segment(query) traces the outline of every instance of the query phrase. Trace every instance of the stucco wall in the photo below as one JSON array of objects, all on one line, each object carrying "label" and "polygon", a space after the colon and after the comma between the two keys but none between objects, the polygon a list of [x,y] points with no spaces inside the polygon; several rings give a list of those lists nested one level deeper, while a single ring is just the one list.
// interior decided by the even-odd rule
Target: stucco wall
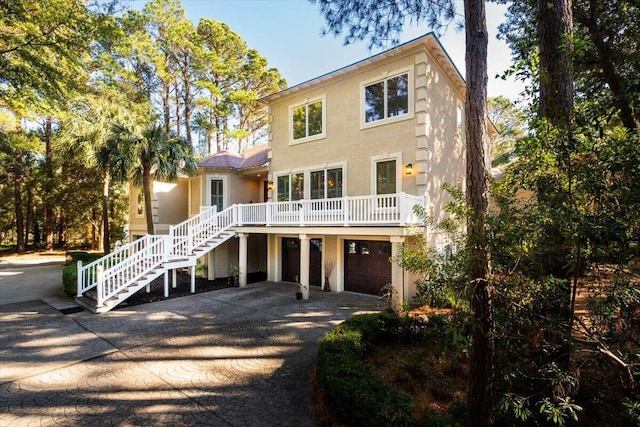
[{"label": "stucco wall", "polygon": [[[399,156],[398,178],[401,183],[399,191],[427,197],[434,206],[433,213],[439,217],[448,197],[441,188],[444,181],[464,187],[465,166],[463,138],[456,139],[457,126],[456,107],[465,101],[424,48],[417,47],[375,65],[365,66],[316,86],[294,92],[272,102],[270,106],[270,146],[271,152],[270,179],[275,181],[277,175],[340,165],[344,167],[343,185],[347,196],[367,195],[374,193],[375,177],[373,172],[374,160]],[[363,83],[405,71],[409,71],[412,84],[412,106],[410,112],[397,121],[372,127],[363,126],[361,118]],[[306,143],[290,144],[290,107],[317,97],[326,97],[326,137]],[[410,162],[414,167],[414,175],[406,175],[403,167]]]}]

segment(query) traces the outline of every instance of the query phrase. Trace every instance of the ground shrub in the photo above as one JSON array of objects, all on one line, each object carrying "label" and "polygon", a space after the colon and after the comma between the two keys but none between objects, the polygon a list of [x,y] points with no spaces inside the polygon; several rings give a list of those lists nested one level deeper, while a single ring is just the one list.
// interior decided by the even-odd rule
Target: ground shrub
[{"label": "ground shrub", "polygon": [[85,264],[92,262],[103,256],[103,253],[90,253],[82,251],[66,252],[67,260],[67,265],[64,267],[62,275],[62,282],[64,290],[69,294],[73,295],[77,295],[77,261],[81,261]]},{"label": "ground shrub", "polygon": [[410,396],[395,389],[382,379],[374,374],[362,360],[365,351],[377,340],[385,336],[387,327],[393,324],[392,330],[398,326],[389,314],[367,314],[355,316],[346,321],[331,332],[321,341],[318,352],[316,372],[316,380],[329,407],[334,411],[337,421],[352,426],[410,426],[414,424],[411,414],[413,402]]},{"label": "ground shrub", "polygon": [[62,277],[62,281],[63,287],[66,293],[73,295],[77,295],[77,264],[73,263],[67,265],[63,268]]},{"label": "ground shrub", "polygon": [[374,426],[381,425],[407,426],[416,424],[415,402],[407,390],[400,391],[399,383],[414,382],[415,377],[424,379],[429,375],[421,365],[421,361],[417,360],[404,370],[411,377],[404,381],[398,378],[384,378],[372,370],[373,366],[366,361],[369,355],[381,348],[404,346],[422,346],[425,340],[438,342],[432,338],[444,336],[448,321],[438,316],[433,316],[433,322],[426,322],[418,317],[402,316],[389,312],[371,314],[357,315],[345,321],[326,336],[320,344],[318,355],[315,380],[321,391],[323,403],[332,411],[337,421],[351,426],[370,425]]},{"label": "ground shrub", "polygon": [[68,251],[66,253],[67,263],[77,263],[77,261],[82,261],[84,264],[92,262],[102,257],[104,253],[92,253],[84,251]]}]

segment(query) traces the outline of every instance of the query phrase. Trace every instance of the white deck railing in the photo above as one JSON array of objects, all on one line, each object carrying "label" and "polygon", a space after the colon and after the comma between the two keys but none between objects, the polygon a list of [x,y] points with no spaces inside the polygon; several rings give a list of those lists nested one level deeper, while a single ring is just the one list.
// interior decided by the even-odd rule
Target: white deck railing
[{"label": "white deck railing", "polygon": [[283,225],[292,226],[322,225],[333,226],[340,225],[347,226],[370,225],[394,225],[403,226],[422,222],[413,212],[413,206],[417,204],[423,206],[425,198],[401,193],[397,194],[348,197],[328,199],[288,201],[237,205],[237,221],[236,226],[251,225],[261,225],[274,226]]},{"label": "white deck railing", "polygon": [[424,206],[424,198],[399,193],[388,195],[375,195],[313,200],[305,200],[234,205],[220,212],[215,207],[203,207],[198,214],[179,224],[170,227],[169,235],[157,236],[148,235],[122,247],[100,259],[85,266],[78,260],[77,296],[81,297],[88,290],[97,288],[97,301],[99,305],[168,260],[192,257],[194,249],[210,242],[219,234],[231,228],[249,225],[280,226],[361,226],[390,225],[403,226],[421,223],[421,219],[413,213],[414,205]]}]

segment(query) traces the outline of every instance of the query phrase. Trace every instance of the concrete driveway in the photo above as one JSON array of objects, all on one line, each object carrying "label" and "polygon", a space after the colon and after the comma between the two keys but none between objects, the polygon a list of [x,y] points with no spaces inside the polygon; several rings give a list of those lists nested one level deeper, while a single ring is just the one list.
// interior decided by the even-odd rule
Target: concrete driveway
[{"label": "concrete driveway", "polygon": [[40,254],[6,256],[0,258],[0,305],[26,301],[51,298],[56,299],[65,297],[62,285],[62,271],[65,258],[65,254],[51,253],[40,253]]},{"label": "concrete driveway", "polygon": [[0,306],[0,425],[114,425],[313,426],[314,422],[309,383],[319,340],[338,323],[355,313],[382,310],[384,305],[378,298],[347,293],[326,293],[313,289],[309,301],[295,301],[295,285],[265,282],[241,289],[233,288],[122,309],[98,316],[85,312],[65,314],[40,300]]}]

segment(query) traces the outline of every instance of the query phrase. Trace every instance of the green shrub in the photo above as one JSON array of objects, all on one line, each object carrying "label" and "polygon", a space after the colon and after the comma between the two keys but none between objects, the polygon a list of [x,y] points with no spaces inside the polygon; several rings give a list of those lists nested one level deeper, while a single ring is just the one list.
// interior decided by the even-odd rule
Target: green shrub
[{"label": "green shrub", "polygon": [[77,263],[72,263],[65,266],[63,270],[62,284],[64,289],[68,294],[75,295],[77,294]]},{"label": "green shrub", "polygon": [[316,374],[318,383],[328,404],[335,412],[338,421],[351,426],[409,426],[414,424],[411,414],[413,402],[410,396],[397,390],[380,378],[372,374],[369,369],[361,360],[363,354],[376,339],[385,335],[385,324],[389,324],[390,314],[367,314],[352,317],[327,334],[319,345]]},{"label": "green shrub", "polygon": [[92,262],[100,258],[105,254],[101,253],[91,253],[84,251],[70,251],[66,252],[67,262],[70,263],[77,263],[77,261],[81,261],[85,264]]},{"label": "green shrub", "polygon": [[67,260],[67,265],[64,267],[62,275],[63,275],[62,280],[64,291],[72,295],[77,295],[77,261],[81,260],[85,265],[102,257],[103,253],[90,253],[82,251],[66,252]]}]

